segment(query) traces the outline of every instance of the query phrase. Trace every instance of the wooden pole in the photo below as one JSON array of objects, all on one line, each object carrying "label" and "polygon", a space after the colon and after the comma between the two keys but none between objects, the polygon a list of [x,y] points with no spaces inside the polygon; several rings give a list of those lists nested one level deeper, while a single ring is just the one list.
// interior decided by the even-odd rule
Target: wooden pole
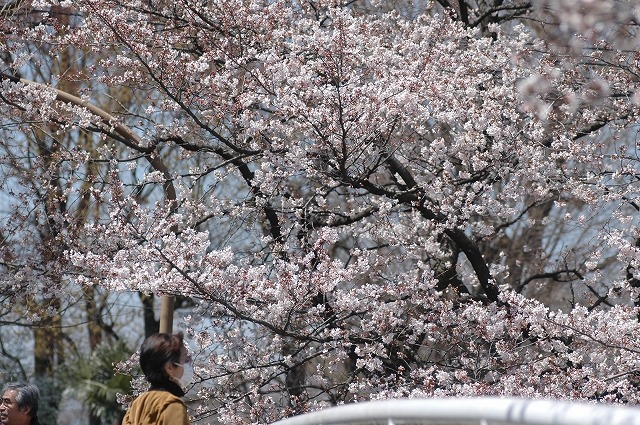
[{"label": "wooden pole", "polygon": [[159,333],[166,333],[170,334],[173,333],[173,314],[175,302],[175,297],[168,295],[163,295],[161,298],[161,309],[160,314]]}]

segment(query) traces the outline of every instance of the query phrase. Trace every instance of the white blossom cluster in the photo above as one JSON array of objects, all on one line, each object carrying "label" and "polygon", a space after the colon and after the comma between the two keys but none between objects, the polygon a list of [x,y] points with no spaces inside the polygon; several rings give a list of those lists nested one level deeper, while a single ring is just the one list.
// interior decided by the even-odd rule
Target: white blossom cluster
[{"label": "white blossom cluster", "polygon": [[[222,423],[264,423],[320,407],[375,398],[492,395],[559,398],[624,403],[640,403],[640,236],[638,225],[637,55],[605,39],[594,15],[622,26],[635,11],[622,14],[602,1],[538,2],[517,20],[512,16],[500,25],[465,22],[461,9],[442,10],[430,3],[415,15],[362,6],[345,7],[334,1],[220,1],[175,3],[166,1],[82,0],[57,4],[38,2],[38,7],[49,11],[38,26],[14,25],[6,47],[13,69],[38,80],[35,62],[81,51],[87,66],[53,74],[47,85],[2,81],[2,121],[15,133],[2,144],[0,165],[8,170],[0,187],[11,192],[11,212],[2,222],[4,266],[0,283],[16,301],[43,288],[64,293],[60,281],[107,291],[184,296],[193,301],[180,320],[195,347],[196,395],[194,418],[215,418]],[[529,3],[513,0],[488,15],[497,20]],[[35,225],[54,230],[40,250]],[[60,98],[60,91],[76,89],[83,104]],[[24,151],[29,135],[40,150]],[[61,6],[75,13],[55,15]],[[27,54],[35,46],[49,49]],[[477,9],[468,16],[482,20]]]}]

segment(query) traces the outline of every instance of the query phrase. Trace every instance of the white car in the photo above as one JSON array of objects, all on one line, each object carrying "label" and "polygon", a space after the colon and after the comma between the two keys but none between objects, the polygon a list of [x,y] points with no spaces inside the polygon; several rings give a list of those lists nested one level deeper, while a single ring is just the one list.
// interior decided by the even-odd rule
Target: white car
[{"label": "white car", "polygon": [[432,425],[613,425],[640,425],[640,408],[598,403],[586,403],[538,399],[478,397],[473,398],[396,399],[390,400],[370,401],[336,406],[292,417],[273,423],[272,425]]}]

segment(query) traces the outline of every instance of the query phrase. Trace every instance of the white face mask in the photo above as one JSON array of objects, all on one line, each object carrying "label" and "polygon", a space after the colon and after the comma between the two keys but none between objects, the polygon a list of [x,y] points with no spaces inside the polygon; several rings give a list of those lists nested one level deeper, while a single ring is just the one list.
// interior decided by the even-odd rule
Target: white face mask
[{"label": "white face mask", "polygon": [[175,362],[174,364],[183,368],[183,375],[179,378],[174,378],[183,389],[186,389],[191,383],[193,379],[194,374],[193,367],[191,363],[180,364]]}]

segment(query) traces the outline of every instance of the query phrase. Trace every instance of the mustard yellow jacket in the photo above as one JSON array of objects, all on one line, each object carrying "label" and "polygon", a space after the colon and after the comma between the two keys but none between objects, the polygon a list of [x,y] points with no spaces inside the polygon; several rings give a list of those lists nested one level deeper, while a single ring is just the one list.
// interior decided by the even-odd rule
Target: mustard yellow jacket
[{"label": "mustard yellow jacket", "polygon": [[135,399],[125,415],[122,424],[125,425],[189,425],[189,420],[186,405],[180,398],[166,390],[149,390]]}]

